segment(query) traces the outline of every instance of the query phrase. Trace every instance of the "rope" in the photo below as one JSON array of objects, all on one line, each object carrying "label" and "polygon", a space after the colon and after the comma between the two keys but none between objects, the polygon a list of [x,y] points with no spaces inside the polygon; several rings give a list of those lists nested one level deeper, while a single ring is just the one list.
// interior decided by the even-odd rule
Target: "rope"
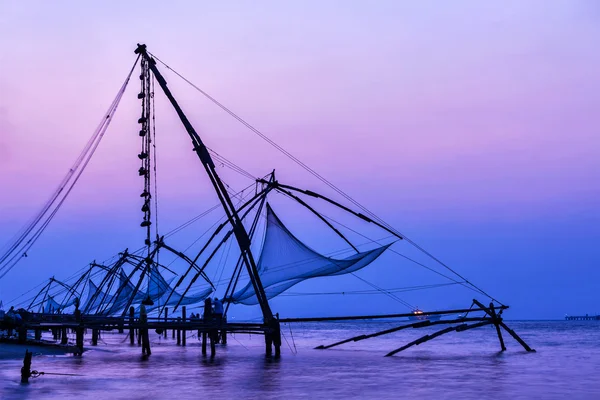
[{"label": "rope", "polygon": [[[108,110],[96,130],[71,168],[61,183],[58,188],[31,223],[25,228],[19,237],[9,248],[0,259],[0,279],[4,277],[22,258],[27,257],[27,253],[43,233],[67,198],[80,178],[99,145],[116,111],[124,93],[131,76],[139,59],[139,55]],[[46,215],[53,205],[54,207],[50,215]],[[43,220],[41,227],[38,224]],[[33,236],[29,235],[34,231]]]},{"label": "rope", "polygon": [[466,279],[456,271],[430,253],[400,232],[350,196],[341,189],[328,180],[306,164],[279,145],[263,133],[206,92],[194,84],[182,75],[153,54],[148,53],[155,59],[195,89],[220,108],[247,128],[308,172],[350,202],[367,214],[372,218],[392,231],[439,264],[457,276],[480,293],[502,305],[502,303],[491,296],[474,284]]},{"label": "rope", "polygon": [[297,350],[295,353],[288,341],[286,336],[285,335],[283,331],[281,331],[281,335],[284,339],[289,348],[291,353],[295,356],[297,352]]},{"label": "rope", "polygon": [[295,352],[297,353],[297,349],[295,343],[295,341],[291,327],[291,324],[286,324],[288,325],[291,337],[294,347]]}]

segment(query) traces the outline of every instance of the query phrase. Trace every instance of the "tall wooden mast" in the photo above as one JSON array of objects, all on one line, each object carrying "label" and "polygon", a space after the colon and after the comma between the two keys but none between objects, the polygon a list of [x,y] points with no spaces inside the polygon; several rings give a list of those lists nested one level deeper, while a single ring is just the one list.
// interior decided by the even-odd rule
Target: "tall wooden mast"
[{"label": "tall wooden mast", "polygon": [[262,284],[258,273],[258,269],[250,247],[251,243],[247,232],[235,208],[223,183],[219,177],[216,171],[215,165],[205,145],[173,96],[167,85],[166,81],[156,66],[156,61],[147,53],[146,44],[139,44],[134,53],[141,55],[144,59],[148,61],[148,66],[154,75],[156,80],[174,108],[192,141],[194,150],[202,163],[216,192],[230,222],[235,236],[240,249],[242,258],[253,286],[264,317],[265,322],[270,322],[273,318],[273,314],[271,310]]}]

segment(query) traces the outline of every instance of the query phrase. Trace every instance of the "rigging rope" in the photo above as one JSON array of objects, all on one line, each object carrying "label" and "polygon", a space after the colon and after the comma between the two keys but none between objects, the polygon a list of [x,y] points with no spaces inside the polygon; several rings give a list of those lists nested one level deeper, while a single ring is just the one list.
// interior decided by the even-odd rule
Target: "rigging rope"
[{"label": "rigging rope", "polygon": [[499,301],[465,278],[463,276],[426,250],[404,235],[353,198],[341,189],[289,152],[223,104],[175,70],[155,55],[149,52],[150,55],[168,69],[195,89],[220,108],[247,128],[265,141],[329,187],[350,202],[381,224],[385,226],[392,231],[429,257],[464,281],[467,284],[471,286],[480,293],[500,304],[504,304]]},{"label": "rigging rope", "polygon": [[[139,55],[108,110],[104,115],[101,122],[81,153],[63,180],[58,188],[31,223],[24,229],[22,234],[18,238],[0,258],[0,279],[4,277],[22,258],[27,257],[27,252],[39,238],[50,223],[72,190],[84,171],[99,145],[115,113],[124,93],[131,76],[139,59]],[[54,206],[49,216],[47,213]],[[38,224],[43,220],[41,226]],[[33,230],[33,235],[30,235]]]}]

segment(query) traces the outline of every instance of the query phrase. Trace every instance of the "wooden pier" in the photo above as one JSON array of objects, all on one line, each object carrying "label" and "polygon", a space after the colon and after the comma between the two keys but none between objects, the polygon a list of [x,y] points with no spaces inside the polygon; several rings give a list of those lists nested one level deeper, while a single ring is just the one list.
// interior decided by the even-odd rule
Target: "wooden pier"
[{"label": "wooden pier", "polygon": [[[207,321],[200,319],[187,318],[184,310],[183,316],[175,317],[147,317],[147,323],[141,323],[138,317],[130,315],[119,317],[79,314],[60,314],[28,313],[19,324],[10,324],[0,321],[0,330],[14,330],[17,334],[18,342],[25,344],[28,340],[27,333],[33,330],[36,340],[40,341],[42,332],[54,332],[54,340],[62,339],[61,343],[76,355],[83,355],[85,334],[90,334],[92,346],[96,345],[101,331],[112,331],[127,332],[130,337],[130,344],[135,345],[143,330],[153,330],[166,334],[170,329],[177,338],[177,345],[186,346],[185,331],[197,331],[202,339],[202,353],[206,354],[207,344],[211,350],[211,356],[215,356],[216,349],[215,344],[219,342],[223,344],[227,343],[227,333],[238,333],[264,335],[267,355],[272,355],[272,345],[275,349],[275,356],[280,356],[280,346],[278,322],[269,324],[245,322]],[[69,331],[75,332],[76,340],[75,346],[67,346],[67,335]]]},{"label": "wooden pier", "polygon": [[587,314],[584,316],[565,316],[565,320],[570,321],[600,321],[600,315],[593,315],[591,316]]}]

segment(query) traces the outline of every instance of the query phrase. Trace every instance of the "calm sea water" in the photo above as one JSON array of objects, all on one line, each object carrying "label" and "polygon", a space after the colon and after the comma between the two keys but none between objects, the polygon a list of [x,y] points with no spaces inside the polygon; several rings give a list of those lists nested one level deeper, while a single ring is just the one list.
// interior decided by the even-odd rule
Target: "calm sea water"
[{"label": "calm sea water", "polygon": [[147,360],[142,360],[140,348],[129,346],[125,335],[106,333],[97,347],[91,348],[81,357],[57,354],[44,349],[33,358],[33,369],[48,372],[77,374],[78,376],[41,376],[25,386],[19,383],[24,348],[0,344],[0,398],[5,399],[51,399],[84,398],[140,399],[187,398],[232,399],[254,398],[267,399],[427,398],[436,399],[600,399],[600,322],[508,322],[538,352],[527,353],[511,338],[504,335],[509,350],[501,354],[494,328],[486,327],[466,332],[449,334],[391,357],[382,357],[388,352],[434,329],[414,329],[326,350],[312,350],[316,345],[331,343],[357,334],[375,332],[398,324],[393,322],[361,323],[296,324],[284,327],[283,354],[280,360],[265,359],[262,338],[239,335],[231,337],[228,346],[218,346],[216,359],[203,357],[196,337],[188,333],[188,347],[177,347],[170,338],[166,340],[152,333],[153,355]]}]

